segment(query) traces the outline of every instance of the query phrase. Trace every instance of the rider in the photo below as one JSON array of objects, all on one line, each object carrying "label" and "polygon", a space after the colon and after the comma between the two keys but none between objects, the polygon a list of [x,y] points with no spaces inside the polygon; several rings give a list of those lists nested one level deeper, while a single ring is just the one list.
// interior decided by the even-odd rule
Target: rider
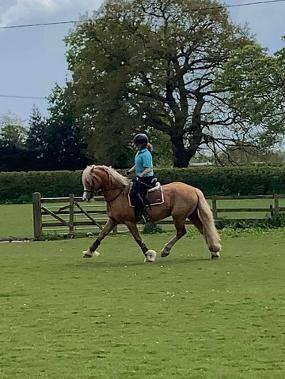
[{"label": "rider", "polygon": [[153,161],[151,151],[152,153],[152,146],[149,142],[147,135],[143,133],[140,133],[135,136],[133,141],[137,149],[137,152],[135,156],[135,164],[128,172],[128,174],[135,171],[136,177],[135,181],[136,185],[136,191],[138,195],[139,201],[136,207],[136,217],[138,221],[141,218],[147,204],[146,197],[147,192],[153,185],[154,174],[153,169]]}]

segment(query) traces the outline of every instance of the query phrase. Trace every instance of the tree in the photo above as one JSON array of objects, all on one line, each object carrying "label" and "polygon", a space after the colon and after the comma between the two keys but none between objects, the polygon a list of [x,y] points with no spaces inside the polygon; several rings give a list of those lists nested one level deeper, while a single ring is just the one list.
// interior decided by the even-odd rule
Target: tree
[{"label": "tree", "polygon": [[46,119],[42,116],[37,108],[33,109],[30,119],[30,128],[28,133],[27,146],[29,150],[35,154],[37,160],[33,164],[33,169],[43,169],[47,170],[60,169],[76,169],[83,168],[89,161],[85,158],[84,151],[84,144],[81,137],[78,119],[75,113],[72,98],[68,95],[69,89],[68,84],[65,89],[56,84],[49,98],[49,114]]},{"label": "tree", "polygon": [[8,113],[1,118],[0,123],[0,171],[14,171],[23,169],[24,170],[28,168],[26,164],[29,159],[29,155],[26,146],[27,130],[24,126],[22,121],[16,116],[10,113]]},{"label": "tree", "polygon": [[214,160],[217,164],[225,166],[230,164],[233,165],[244,165],[257,164],[284,165],[285,159],[285,154],[280,151],[275,151],[256,149],[250,146],[247,148],[244,147],[240,149],[237,147],[232,147],[228,149],[225,152],[217,154],[219,155]]},{"label": "tree", "polygon": [[4,148],[13,149],[22,148],[25,144],[27,136],[27,131],[22,122],[18,117],[12,114],[8,113],[8,114],[4,115],[0,121],[0,146]]},{"label": "tree", "polygon": [[32,113],[30,117],[29,123],[30,127],[28,132],[27,145],[28,149],[35,152],[37,159],[43,159],[48,149],[48,132],[47,121],[43,117],[40,112],[38,108],[33,107]]},{"label": "tree", "polygon": [[215,151],[216,147],[234,143],[239,136],[235,132],[244,128],[242,121],[236,113],[231,110],[227,101],[228,88],[217,88],[215,80],[227,61],[232,51],[253,42],[247,32],[231,23],[227,11],[216,0],[132,0],[112,0],[106,2],[95,19],[80,24],[66,39],[68,47],[67,60],[73,77],[72,86],[76,105],[85,122],[83,128],[86,134],[95,136],[94,148],[97,149],[103,136],[109,136],[109,143],[115,129],[117,145],[125,144],[136,130],[154,129],[167,135],[171,142],[173,162],[176,167],[185,167],[200,148],[206,145]]},{"label": "tree", "polygon": [[230,89],[229,102],[231,107],[237,110],[241,115],[243,119],[247,119],[251,127],[252,138],[258,146],[265,150],[282,141],[284,137],[285,127],[285,49],[281,49],[273,55],[268,54],[266,50],[257,45],[252,45],[236,50],[233,54],[225,66],[225,69],[220,78],[220,87],[228,86]]},{"label": "tree", "polygon": [[151,129],[152,130],[147,130],[147,132],[150,137],[153,148],[154,164],[158,167],[171,167],[173,162],[172,163],[171,148],[171,143],[170,139],[168,135],[161,132],[160,131]]},{"label": "tree", "polygon": [[81,137],[79,123],[72,100],[69,94],[70,89],[68,85],[64,88],[61,88],[58,84],[54,88],[52,93],[49,98],[49,116],[47,120],[47,153],[48,157],[56,168],[65,169],[78,169],[84,167],[89,162],[85,157],[84,153],[85,145]]}]

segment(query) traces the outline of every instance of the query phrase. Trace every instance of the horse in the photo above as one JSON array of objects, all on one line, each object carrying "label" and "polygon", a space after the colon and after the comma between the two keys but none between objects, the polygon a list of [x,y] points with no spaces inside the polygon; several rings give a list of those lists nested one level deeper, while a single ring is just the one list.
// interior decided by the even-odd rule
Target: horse
[{"label": "horse", "polygon": [[[161,252],[161,257],[167,257],[175,244],[179,240],[186,234],[185,224],[187,219],[191,221],[203,236],[210,252],[212,259],[220,257],[221,246],[220,237],[216,228],[211,210],[201,190],[181,182],[172,182],[172,183],[161,186],[164,196],[164,201],[162,204],[153,206],[147,211],[150,222],[155,223],[172,215],[172,217],[176,230],[176,234],[164,247]],[[113,168],[101,165],[91,165],[86,167],[82,174],[82,182],[84,189],[83,196],[83,200],[88,201],[92,199],[96,191],[101,190],[107,204],[107,213],[108,219],[105,225],[94,242],[87,251],[83,252],[83,258],[91,258],[99,254],[96,250],[107,235],[119,224],[125,224],[143,253],[145,262],[154,262],[157,254],[154,250],[150,250],[143,241],[137,226],[134,208],[130,206],[128,197],[130,182],[128,178],[123,176]]]}]

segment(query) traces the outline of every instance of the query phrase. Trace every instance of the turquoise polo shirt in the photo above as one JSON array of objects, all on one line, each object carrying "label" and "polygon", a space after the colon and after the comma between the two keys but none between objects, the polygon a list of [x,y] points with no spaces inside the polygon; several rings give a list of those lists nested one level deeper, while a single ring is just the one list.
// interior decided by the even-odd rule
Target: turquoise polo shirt
[{"label": "turquoise polo shirt", "polygon": [[150,151],[146,148],[143,149],[138,151],[135,157],[135,167],[136,175],[141,175],[143,171],[147,168],[151,168],[151,171],[145,176],[154,176],[153,169],[153,160]]}]

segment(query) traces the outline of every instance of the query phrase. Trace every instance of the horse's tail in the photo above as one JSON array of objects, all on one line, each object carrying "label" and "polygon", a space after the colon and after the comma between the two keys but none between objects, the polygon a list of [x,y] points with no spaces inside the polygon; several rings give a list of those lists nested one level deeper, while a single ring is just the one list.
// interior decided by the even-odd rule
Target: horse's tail
[{"label": "horse's tail", "polygon": [[203,193],[198,188],[196,190],[198,197],[198,214],[199,218],[203,225],[203,234],[210,251],[215,255],[219,257],[219,253],[221,250],[220,237],[218,232],[215,226],[213,215],[211,209],[208,204],[205,198]]}]

